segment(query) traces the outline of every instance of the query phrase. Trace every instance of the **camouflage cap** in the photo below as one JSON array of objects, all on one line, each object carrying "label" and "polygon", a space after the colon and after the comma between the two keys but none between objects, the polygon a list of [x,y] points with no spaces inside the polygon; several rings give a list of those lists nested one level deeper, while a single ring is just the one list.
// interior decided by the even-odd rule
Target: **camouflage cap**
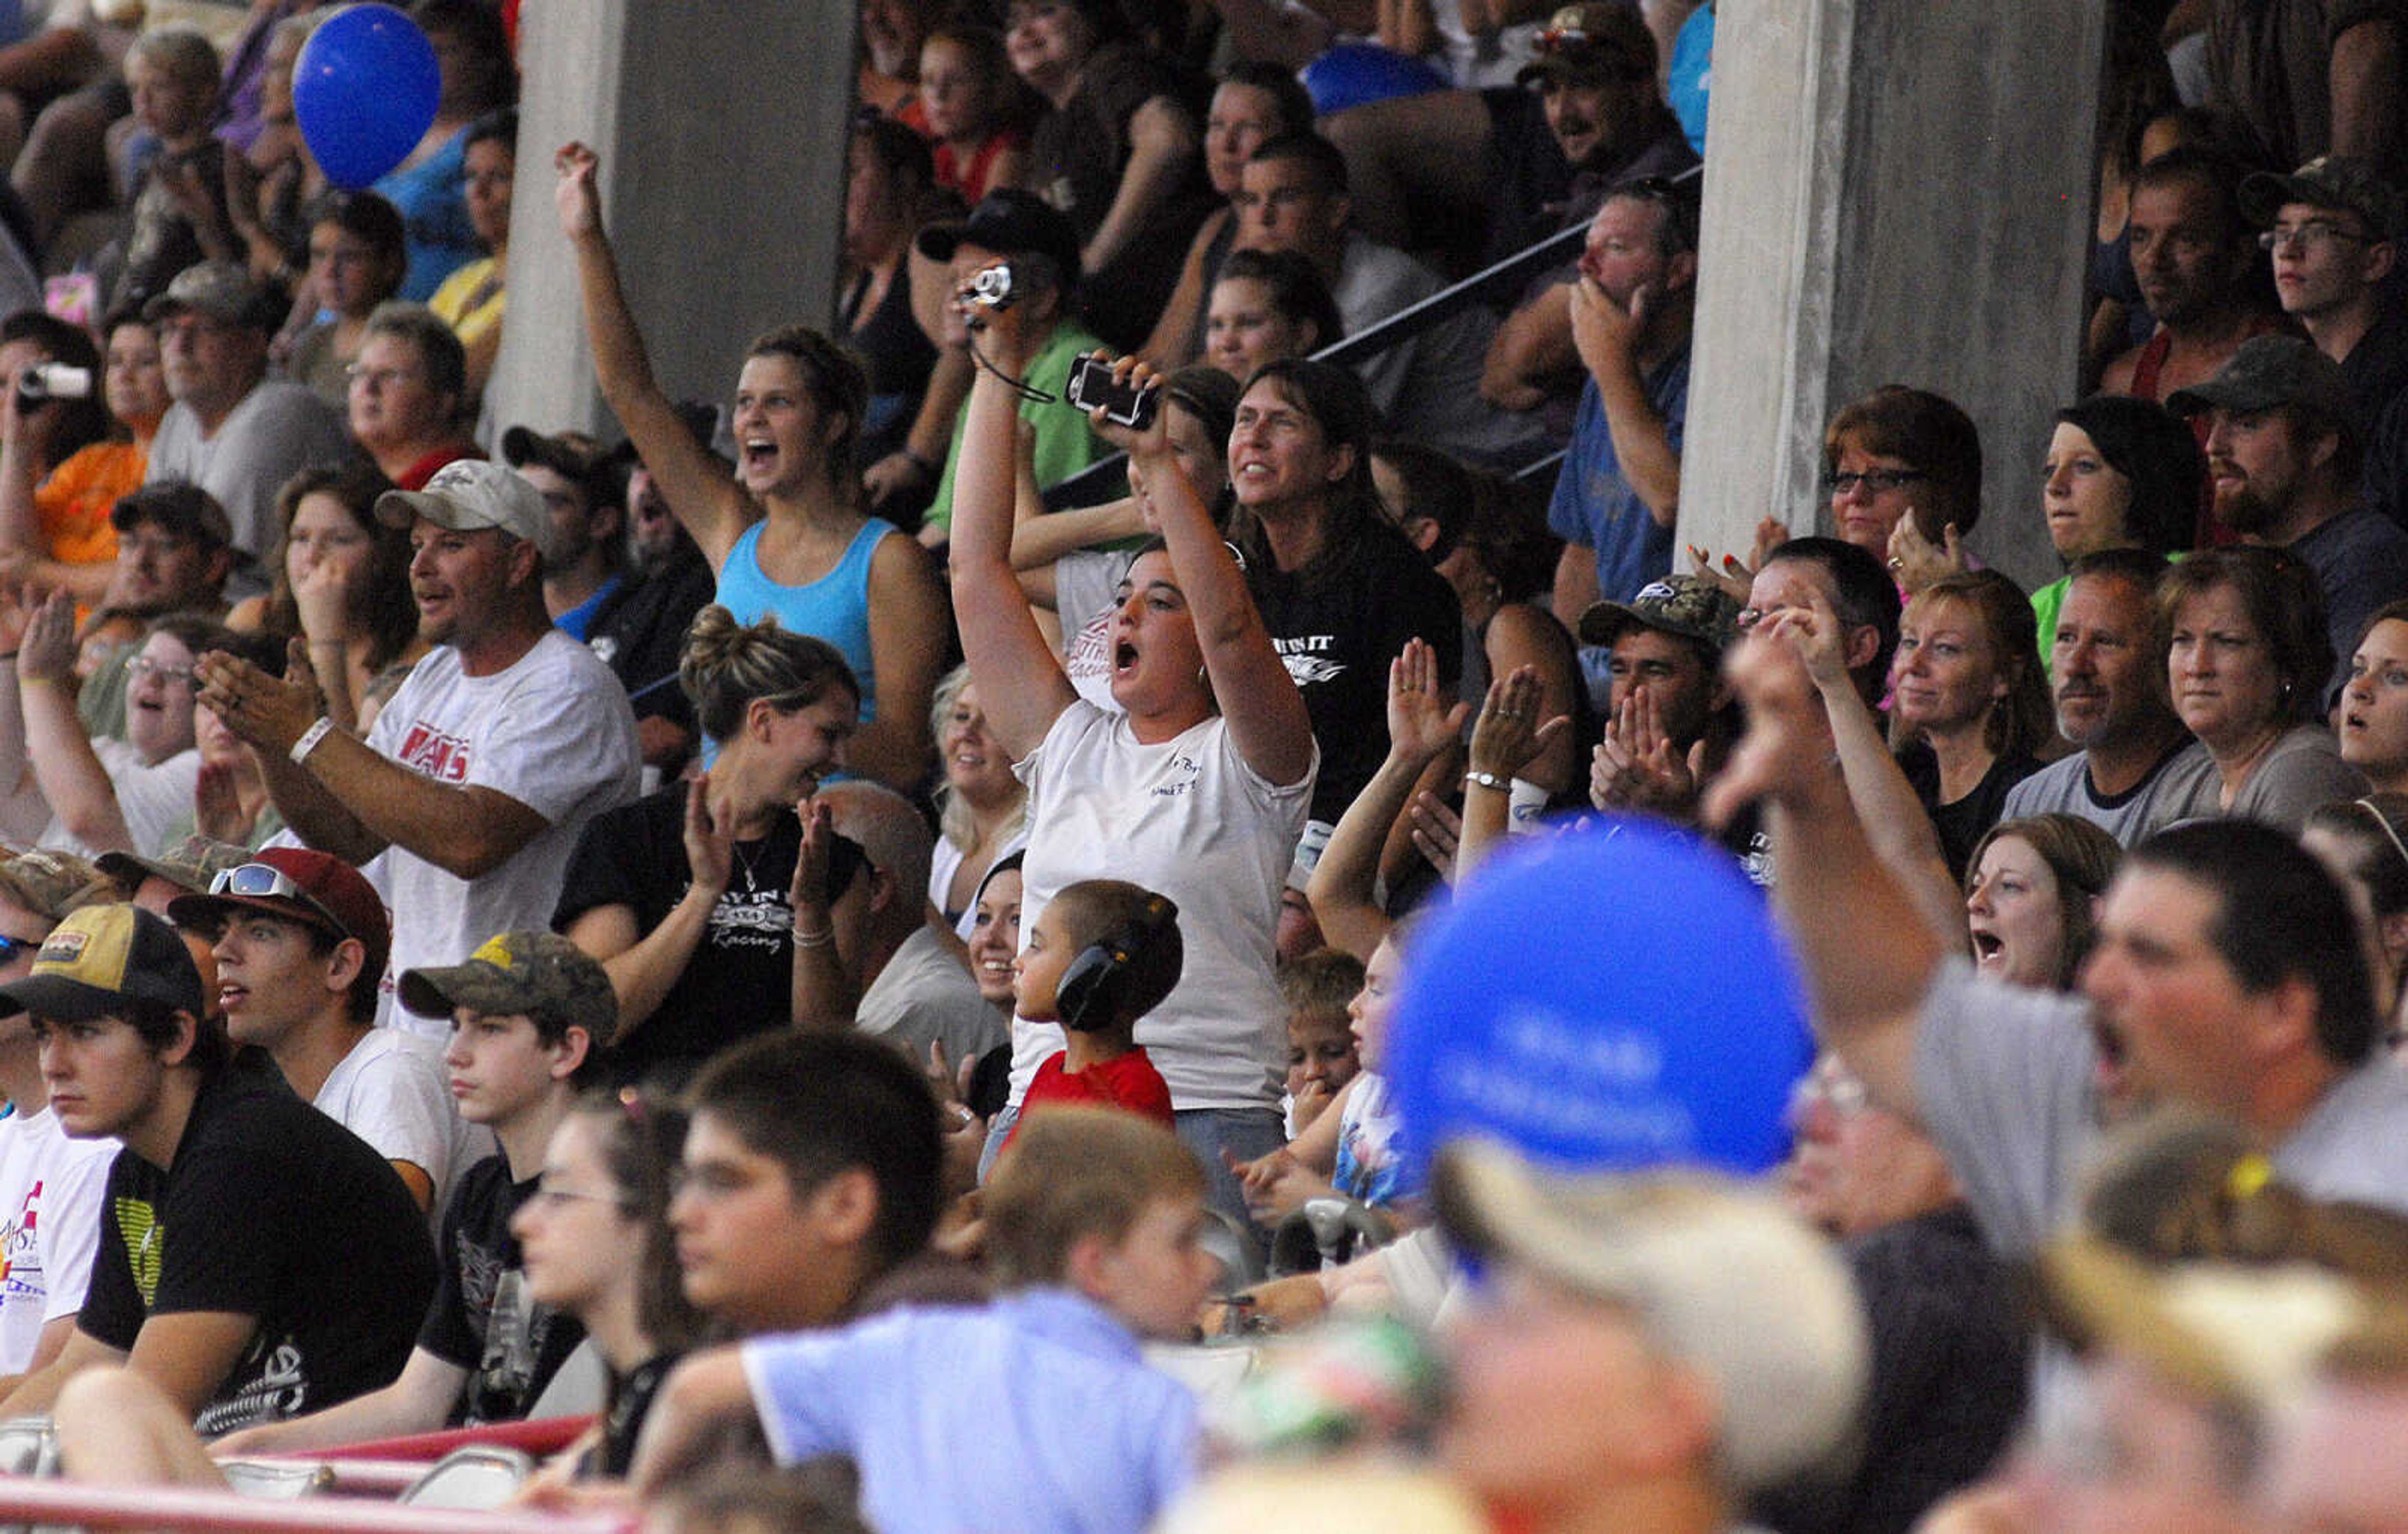
[{"label": "camouflage cap", "polygon": [[103,868],[75,855],[36,849],[0,857],[0,896],[50,922],[56,922],[83,906],[115,900],[120,896]]},{"label": "camouflage cap", "polygon": [[1674,574],[1651,582],[1626,603],[1606,601],[1593,604],[1579,616],[1578,636],[1583,644],[1608,648],[1634,624],[1702,642],[1717,653],[1727,649],[1736,637],[1739,602],[1720,587],[1698,577]]},{"label": "camouflage cap", "polygon": [[1658,68],[1656,43],[1635,6],[1590,2],[1557,8],[1533,40],[1535,57],[1516,73],[1515,83],[1526,86],[1539,79],[1653,80]]},{"label": "camouflage cap", "polygon": [[2304,338],[2269,334],[2244,341],[2209,380],[2173,393],[2166,401],[2169,409],[2186,418],[2214,409],[2254,412],[2286,407],[2308,411],[2357,437],[2356,419],[2350,391],[2340,366]]},{"label": "camouflage cap", "polygon": [[615,1035],[618,1018],[615,993],[601,965],[565,937],[546,931],[506,932],[488,939],[462,965],[409,969],[400,976],[397,992],[404,1008],[419,1015],[443,1017],[459,1007],[491,1014],[523,1014],[585,1030],[593,1053],[607,1048]]},{"label": "camouflage cap", "polygon": [[2403,204],[2401,193],[2362,162],[2344,156],[2329,155],[2312,160],[2288,176],[2263,171],[2245,178],[2239,190],[2239,203],[2245,216],[2257,225],[2272,227],[2285,205],[2298,203],[2355,213],[2376,238],[2395,238],[2403,231]]},{"label": "camouflage cap", "polygon": [[144,319],[154,323],[186,310],[197,311],[222,323],[274,331],[281,317],[281,308],[265,286],[252,279],[244,264],[231,261],[205,261],[187,267],[177,274],[165,292],[150,299],[142,309]]},{"label": "camouflage cap", "polygon": [[122,852],[104,853],[98,860],[98,870],[118,882],[127,898],[132,898],[146,878],[157,877],[188,895],[205,895],[218,873],[251,860],[252,853],[243,846],[195,834],[153,858]]}]

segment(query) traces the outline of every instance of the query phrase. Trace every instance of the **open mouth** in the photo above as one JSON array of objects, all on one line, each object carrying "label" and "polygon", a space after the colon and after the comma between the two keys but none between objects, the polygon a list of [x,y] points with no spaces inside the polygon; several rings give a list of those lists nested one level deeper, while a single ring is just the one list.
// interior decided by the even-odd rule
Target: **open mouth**
[{"label": "open mouth", "polygon": [[222,984],[219,991],[219,1004],[221,1011],[232,1012],[247,1002],[248,988],[237,984]]},{"label": "open mouth", "polygon": [[1139,655],[1137,649],[1132,643],[1125,640],[1116,645],[1113,652],[1112,667],[1115,673],[1125,673],[1133,669],[1138,663]]},{"label": "open mouth", "polygon": [[756,475],[767,473],[774,465],[778,452],[774,443],[763,440],[752,440],[744,443],[741,449],[744,466],[748,473]]},{"label": "open mouth", "polygon": [[1986,969],[1996,967],[2003,961],[2004,941],[1997,933],[1984,929],[1974,928],[1969,933],[1977,968]]}]

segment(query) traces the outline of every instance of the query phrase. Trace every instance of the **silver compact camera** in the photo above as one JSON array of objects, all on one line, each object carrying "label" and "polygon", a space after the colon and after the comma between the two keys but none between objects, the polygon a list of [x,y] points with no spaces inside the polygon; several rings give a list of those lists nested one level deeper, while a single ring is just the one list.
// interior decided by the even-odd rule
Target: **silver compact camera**
[{"label": "silver compact camera", "polygon": [[93,375],[92,369],[56,362],[32,365],[21,370],[16,390],[20,405],[29,407],[51,400],[76,400],[91,397],[93,387]]},{"label": "silver compact camera", "polygon": [[1016,299],[1012,268],[1007,262],[980,270],[969,280],[968,302],[991,311],[999,311],[1010,307]]}]

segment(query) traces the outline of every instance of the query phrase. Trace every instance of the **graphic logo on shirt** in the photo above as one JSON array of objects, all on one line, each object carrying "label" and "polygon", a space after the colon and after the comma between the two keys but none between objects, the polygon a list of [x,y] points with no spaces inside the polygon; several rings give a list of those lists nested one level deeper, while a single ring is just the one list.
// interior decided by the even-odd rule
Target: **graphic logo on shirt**
[{"label": "graphic logo on shirt", "polygon": [[46,1292],[36,1234],[44,1183],[37,1179],[30,1188],[17,1215],[0,1229],[0,1297],[42,1298]]},{"label": "graphic logo on shirt", "polygon": [[196,1432],[211,1436],[263,1422],[280,1420],[301,1414],[308,1402],[309,1389],[304,1357],[295,1339],[288,1335],[270,1347],[263,1337],[256,1339],[230,1377],[229,1383],[194,1420]]},{"label": "graphic logo on shirt", "polygon": [[794,925],[793,907],[781,890],[732,891],[724,892],[713,907],[707,922],[707,939],[711,948],[779,950],[785,944]]},{"label": "graphic logo on shirt", "polygon": [[619,641],[615,636],[602,635],[589,638],[588,644],[593,652],[607,666],[615,660],[619,648]]},{"label": "graphic logo on shirt", "polygon": [[470,741],[465,737],[446,735],[423,721],[411,724],[402,741],[396,758],[401,764],[423,775],[447,783],[464,783],[470,767]]},{"label": "graphic logo on shirt", "polygon": [[1347,665],[1328,657],[1336,637],[1329,635],[1313,635],[1289,638],[1274,638],[1273,644],[1293,681],[1299,688],[1332,681],[1345,671]]},{"label": "graphic logo on shirt", "polygon": [[165,1231],[150,1201],[128,1197],[112,1199],[112,1214],[129,1258],[131,1271],[146,1310],[155,1304],[165,1243]]}]

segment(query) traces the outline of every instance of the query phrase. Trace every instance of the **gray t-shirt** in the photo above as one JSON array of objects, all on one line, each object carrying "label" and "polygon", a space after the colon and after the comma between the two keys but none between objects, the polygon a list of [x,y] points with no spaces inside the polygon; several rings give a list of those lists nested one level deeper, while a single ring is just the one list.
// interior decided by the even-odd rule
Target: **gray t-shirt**
[{"label": "gray t-shirt", "polygon": [[2216,775],[2204,747],[2194,741],[2165,757],[2141,782],[2115,796],[2100,796],[2090,781],[2087,753],[2075,753],[2027,777],[2007,792],[2001,820],[2011,820],[2050,813],[2066,813],[2099,825],[2128,849],[2175,819],[2200,812],[2190,808],[2203,781],[2212,798]]},{"label": "gray t-shirt", "polygon": [[182,402],[169,408],[151,447],[145,481],[184,480],[197,483],[220,501],[228,515],[236,547],[256,563],[272,556],[281,535],[275,509],[276,495],[286,481],[305,468],[339,464],[351,451],[342,417],[306,387],[280,379],[262,381],[233,409],[213,436],[203,437],[197,416]]},{"label": "gray t-shirt", "polygon": [[2295,835],[2316,808],[2332,800],[2357,798],[2369,791],[2363,773],[2340,759],[2333,733],[2321,725],[2300,724],[2279,738],[2258,764],[2229,810],[2222,806],[2220,775],[2211,772],[2194,787],[2188,804],[2172,818],[2214,817],[2257,820]]},{"label": "gray t-shirt", "polygon": [[[1978,980],[1967,959],[1953,955],[1943,962],[1925,997],[1916,1042],[1915,1088],[1924,1124],[1947,1158],[1993,1247],[2005,1256],[2030,1254],[2070,1213],[2076,1179],[2097,1135],[2096,1056],[2085,1000]],[[2272,1154],[2277,1177],[2313,1197],[2360,1201],[2408,1213],[2408,1071],[2384,1053],[2339,1080]]]},{"label": "gray t-shirt", "polygon": [[1009,1035],[1003,1016],[981,996],[966,966],[950,952],[933,929],[924,925],[904,941],[862,996],[856,1011],[856,1027],[865,1035],[882,1038],[904,1049],[918,1065],[926,1065],[931,1042],[942,1042],[948,1062],[957,1063],[979,1056],[1008,1040]]}]

